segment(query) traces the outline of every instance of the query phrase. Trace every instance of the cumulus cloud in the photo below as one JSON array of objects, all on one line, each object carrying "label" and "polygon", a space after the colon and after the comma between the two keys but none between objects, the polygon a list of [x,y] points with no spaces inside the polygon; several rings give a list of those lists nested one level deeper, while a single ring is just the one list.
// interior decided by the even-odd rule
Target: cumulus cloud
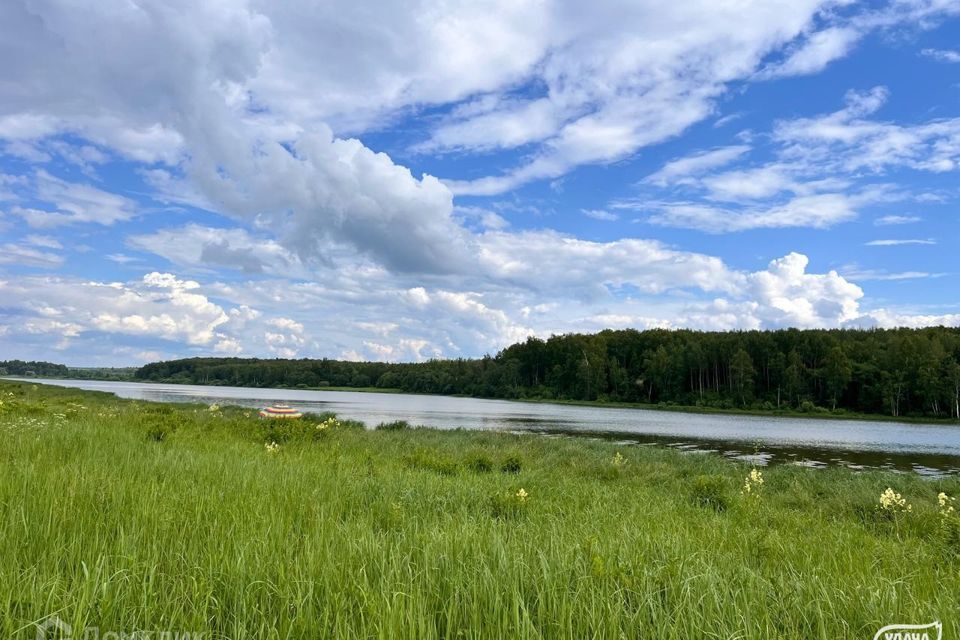
[{"label": "cumulus cloud", "polygon": [[[718,99],[738,80],[815,71],[853,46],[859,35],[896,21],[933,19],[956,8],[933,0],[881,3],[889,12],[868,11],[872,23],[836,18],[834,2],[777,0],[602,3],[519,1],[412,3],[375,7],[379,20],[369,20],[370,6],[356,3],[140,2],[109,0],[91,5],[17,0],[0,5],[0,58],[17,62],[0,66],[0,136],[6,150],[48,167],[0,177],[3,211],[35,228],[118,226],[142,214],[132,194],[110,193],[94,176],[108,159],[131,161],[157,200],[208,209],[236,222],[163,223],[127,238],[128,249],[160,256],[191,277],[159,272],[121,283],[30,276],[0,282],[4,298],[18,301],[2,321],[16,341],[26,335],[83,341],[104,334],[170,342],[201,352],[415,359],[492,351],[527,334],[597,328],[598,319],[616,325],[728,327],[837,324],[857,317],[858,289],[835,273],[808,273],[805,258],[792,253],[755,274],[731,268],[717,257],[635,237],[597,243],[548,230],[513,231],[500,208],[454,204],[454,194],[497,194],[534,180],[558,177],[580,164],[616,162],[714,115]],[[849,95],[845,106],[834,113],[779,122],[767,140],[775,147],[774,162],[749,164],[759,142],[713,147],[667,164],[642,182],[641,188],[679,189],[683,195],[587,209],[583,213],[611,221],[622,210],[642,208],[648,222],[717,232],[803,226],[825,228],[854,218],[861,206],[900,196],[828,174],[878,175],[897,166],[938,173],[952,170],[959,157],[958,126],[951,118],[901,125],[876,119],[889,93],[881,88]],[[500,174],[445,181],[412,171],[360,141],[381,126],[437,106],[411,133],[428,132],[415,151],[487,152],[512,149],[525,160]],[[6,264],[39,268],[57,265],[59,249],[38,235],[7,244]],[[52,174],[56,159],[71,166],[70,180]]]},{"label": "cumulus cloud", "polygon": [[791,326],[800,327],[837,326],[855,319],[858,315],[858,300],[863,297],[863,291],[833,271],[823,274],[809,274],[805,272],[810,260],[802,254],[792,253],[782,258],[772,261],[767,270],[747,275],[747,294],[758,303],[758,312],[765,326]]},{"label": "cumulus cloud", "polygon": [[193,291],[199,287],[198,283],[179,279],[171,274],[149,273],[139,283],[104,283],[80,281],[72,278],[50,277],[45,278],[29,277],[0,282],[0,292],[5,298],[20,301],[12,307],[15,313],[28,318],[27,323],[37,323],[36,316],[52,321],[67,322],[75,328],[70,337],[82,331],[98,331],[139,336],[152,336],[193,345],[206,345],[212,343],[217,328],[229,319],[224,310],[201,293]]}]

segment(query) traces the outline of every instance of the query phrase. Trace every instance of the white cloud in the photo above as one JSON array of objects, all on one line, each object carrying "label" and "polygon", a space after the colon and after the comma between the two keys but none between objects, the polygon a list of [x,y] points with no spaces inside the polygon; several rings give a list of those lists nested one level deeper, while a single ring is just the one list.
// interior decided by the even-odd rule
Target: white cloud
[{"label": "white cloud", "polygon": [[938,278],[948,275],[944,273],[933,273],[918,271],[890,272],[886,270],[854,269],[844,270],[843,275],[846,279],[854,281],[898,281],[922,279]]},{"label": "white cloud", "polygon": [[[545,95],[523,100],[484,97],[482,111],[454,115],[436,131],[427,148],[497,148],[539,143],[530,161],[496,176],[447,182],[458,195],[489,195],[503,192],[533,180],[556,177],[581,164],[610,162],[629,156],[642,147],[664,141],[713,113],[715,102],[731,81],[814,73],[846,54],[866,33],[906,25],[929,27],[943,16],[960,12],[955,4],[923,0],[919,2],[894,2],[839,18],[834,3],[723,2],[662,4],[634,3],[610,11],[592,7],[593,16],[571,11],[579,21],[567,29],[570,39],[554,47],[541,66],[540,79],[546,87]],[[756,73],[764,59],[785,49],[786,57]],[[835,23],[815,31],[811,27],[822,20]],[[602,32],[602,39],[580,40],[583,33],[594,37]],[[597,22],[615,17],[617,22],[600,26]]]},{"label": "white cloud", "polygon": [[648,293],[661,293],[669,289],[690,287],[710,291],[725,291],[734,286],[735,275],[717,258],[701,254],[674,250],[657,241],[633,239],[623,239],[607,243],[587,241],[549,231],[530,232],[512,234],[489,232],[480,238],[479,263],[480,270],[490,281],[508,283],[537,291],[563,291],[565,295],[586,298],[605,295],[609,287],[631,286]]},{"label": "white cloud", "polygon": [[935,245],[936,241],[932,239],[879,239],[864,243],[868,246],[890,246],[913,245]]},{"label": "white cloud", "polygon": [[104,256],[107,259],[118,264],[123,265],[139,262],[141,260],[135,257],[120,253],[114,254],[108,254]]},{"label": "white cloud", "polygon": [[878,226],[883,226],[909,224],[919,222],[923,219],[919,216],[909,215],[885,215],[887,216],[882,216],[874,220],[874,224]]},{"label": "white cloud", "polygon": [[581,209],[582,213],[588,217],[600,221],[606,221],[610,222],[619,220],[619,215],[601,209]]},{"label": "white cloud", "polygon": [[907,168],[938,173],[954,170],[960,161],[960,118],[939,119],[912,125],[904,125],[864,119],[880,108],[890,96],[884,87],[877,87],[866,93],[848,93],[846,107],[831,114],[812,118],[802,118],[780,122],[774,133],[774,138],[787,148],[786,154],[795,161],[819,165],[822,171],[833,171],[853,174],[864,171],[878,173],[891,168]]},{"label": "white cloud", "polygon": [[750,145],[735,145],[698,153],[685,157],[673,160],[665,164],[663,168],[647,177],[645,181],[661,186],[682,183],[685,178],[691,177],[728,164],[739,158],[750,150]]},{"label": "white cloud", "polygon": [[107,192],[87,184],[73,183],[56,177],[40,169],[30,182],[31,197],[49,206],[49,210],[18,206],[11,207],[11,212],[23,218],[29,226],[36,228],[51,228],[66,225],[85,223],[91,223],[109,226],[132,218],[136,211],[136,205],[133,200],[116,194]]},{"label": "white cloud", "polygon": [[943,49],[926,48],[921,51],[921,55],[931,58],[939,62],[954,63],[960,63],[960,51]]},{"label": "white cloud", "polygon": [[[857,205],[870,201],[870,197],[864,194],[851,196],[838,193],[829,193],[795,197],[784,203],[767,207],[747,207],[735,209],[719,207],[708,204],[688,203],[669,203],[658,205],[647,218],[647,222],[662,226],[688,228],[713,233],[737,232],[751,229],[805,227],[824,229],[857,218]],[[618,206],[634,206],[629,203],[622,203]]]},{"label": "white cloud", "polygon": [[634,153],[639,148],[665,140],[712,113],[715,99],[723,93],[726,83],[749,76],[765,54],[791,40],[804,29],[819,7],[819,2],[750,2],[744,3],[700,2],[672,4],[636,3],[615,7],[593,6],[588,10],[571,6],[557,11],[563,40],[555,44],[538,69],[541,81],[546,85],[546,95],[527,99],[489,100],[483,113],[453,118],[438,129],[431,140],[432,147],[461,148],[479,144],[482,148],[540,144],[531,161],[500,175],[466,181],[447,181],[457,194],[494,194],[533,180],[556,177],[581,164],[614,161]]},{"label": "white cloud", "polygon": [[0,246],[0,265],[16,265],[32,267],[49,268],[59,267],[64,261],[63,257],[58,254],[39,250],[29,246],[20,245],[13,243],[6,243]]},{"label": "white cloud", "polygon": [[[653,326],[777,326],[787,322],[836,324],[856,315],[857,290],[837,274],[808,274],[806,262],[793,253],[756,274],[732,269],[719,258],[639,238],[593,243],[551,231],[512,231],[502,215],[482,207],[454,206],[453,193],[497,193],[536,179],[558,177],[577,165],[618,161],[714,115],[729,83],[752,78],[762,68],[807,73],[842,55],[863,32],[899,21],[931,20],[957,6],[929,1],[885,4],[893,18],[870,13],[873,26],[837,17],[862,11],[816,0],[685,1],[677,3],[427,2],[372,8],[361,3],[191,3],[32,3],[0,2],[0,54],[16,64],[0,65],[0,137],[8,148],[65,160],[87,172],[109,158],[133,160],[159,198],[225,213],[241,226],[227,229],[183,223],[128,238],[129,247],[163,257],[195,279],[156,273],[128,283],[93,283],[65,277],[1,283],[18,303],[3,326],[48,327],[78,341],[109,334],[172,341],[194,352],[308,354],[417,358],[495,350],[530,331],[542,334],[595,326],[589,318]],[[874,119],[889,93],[881,88],[849,95],[846,107],[834,113],[778,123],[772,135],[675,159],[640,185],[690,189],[699,198],[638,198],[624,208],[644,210],[652,222],[715,231],[803,226],[825,228],[856,217],[859,208],[895,196],[859,180],[898,168],[945,172],[960,160],[960,125],[948,118],[903,125]],[[132,198],[35,170],[23,176],[0,176],[0,197],[9,212],[36,227],[122,223],[139,213]],[[353,138],[434,105],[416,124],[434,128],[420,150],[491,151],[510,148],[529,160],[498,174],[446,184],[429,175],[418,175]],[[767,142],[775,147],[773,162],[744,165],[748,154]],[[225,282],[211,281],[222,268],[236,271]],[[610,218],[623,207],[595,209]]]},{"label": "white cloud", "polygon": [[220,337],[213,347],[214,352],[232,355],[236,355],[243,352],[243,347],[238,339],[226,337]]},{"label": "white cloud", "polygon": [[[119,334],[156,337],[196,345],[207,345],[213,340],[215,329],[229,320],[222,308],[203,295],[192,290],[200,287],[196,282],[183,281],[170,274],[150,273],[140,281],[126,284],[87,282],[74,279],[26,277],[13,281],[0,282],[0,291],[6,299],[15,299],[19,302],[11,307],[11,312],[19,307],[29,323],[35,321],[29,318],[40,309],[46,318],[61,319],[75,329],[71,336],[80,332],[101,331]],[[57,333],[55,325],[49,332]]]},{"label": "white cloud", "polygon": [[915,328],[934,326],[960,326],[960,314],[944,314],[940,315],[904,313],[889,309],[878,309],[866,312],[858,322],[862,325],[872,325],[884,328],[896,328],[900,327]]},{"label": "white cloud", "polygon": [[[747,146],[724,147],[675,159],[638,185],[647,193],[650,186],[673,188],[679,198],[666,200],[662,192],[611,201],[607,207],[616,210],[634,210],[647,215],[639,220],[658,225],[689,228],[715,233],[741,231],[746,229],[799,227],[826,228],[856,219],[862,207],[907,200],[921,201],[929,198],[929,194],[913,193],[888,182],[874,179],[890,171],[908,169],[936,172],[950,171],[960,160],[960,118],[939,120],[913,125],[900,125],[869,120],[865,117],[877,112],[889,98],[889,90],[880,86],[864,92],[847,92],[843,109],[825,115],[777,122],[770,137],[772,158],[763,164],[729,167],[732,162],[748,163]],[[877,225],[914,223],[920,217],[889,215],[876,218]]]},{"label": "white cloud", "polygon": [[279,317],[269,319],[266,323],[272,326],[295,334],[300,334],[304,332],[304,326],[303,324],[289,318]]},{"label": "white cloud", "polygon": [[771,262],[767,270],[748,275],[747,293],[759,304],[758,314],[763,321],[763,326],[782,326],[805,327],[836,326],[858,317],[858,301],[863,295],[863,291],[833,271],[823,274],[809,274],[805,272],[810,260],[804,255],[793,253]]},{"label": "white cloud", "polygon": [[862,37],[862,33],[856,29],[848,27],[831,27],[813,33],[798,47],[793,50],[785,60],[771,67],[766,68],[759,74],[759,78],[771,78],[787,76],[812,74],[821,71],[831,62],[845,56],[857,41]]},{"label": "white cloud", "polygon": [[250,274],[266,273],[291,277],[306,277],[308,272],[296,254],[280,245],[276,240],[262,236],[254,236],[240,228],[213,228],[189,223],[185,227],[162,229],[151,234],[133,235],[126,241],[130,247],[156,254],[181,267],[193,267],[211,270],[224,267],[234,269]]},{"label": "white cloud", "polygon": [[62,249],[63,247],[60,241],[53,237],[44,235],[30,234],[25,237],[24,241],[28,244],[38,247],[50,249]]}]

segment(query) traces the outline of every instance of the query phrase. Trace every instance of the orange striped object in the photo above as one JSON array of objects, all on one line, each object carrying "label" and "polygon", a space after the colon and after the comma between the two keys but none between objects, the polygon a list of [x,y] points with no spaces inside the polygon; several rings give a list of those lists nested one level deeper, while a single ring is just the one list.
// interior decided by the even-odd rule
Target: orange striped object
[{"label": "orange striped object", "polygon": [[292,408],[284,404],[276,404],[263,409],[259,413],[260,418],[291,419],[301,418],[303,414]]}]

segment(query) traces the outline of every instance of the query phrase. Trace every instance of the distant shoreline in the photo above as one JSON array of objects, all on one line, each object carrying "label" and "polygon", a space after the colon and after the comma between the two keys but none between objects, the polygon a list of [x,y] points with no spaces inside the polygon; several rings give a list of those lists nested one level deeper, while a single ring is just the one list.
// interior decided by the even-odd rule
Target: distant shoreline
[{"label": "distant shoreline", "polygon": [[729,409],[691,405],[666,405],[610,401],[528,398],[503,398],[457,394],[422,393],[392,388],[332,386],[312,387],[258,387],[239,385],[224,385],[169,381],[105,378],[39,377],[5,376],[4,379],[25,381],[45,379],[108,382],[126,382],[140,384],[163,384],[189,386],[225,387],[298,391],[328,391],[466,398],[535,404],[545,404],[654,411],[666,411],[678,413],[804,419],[823,419],[843,421],[889,422],[910,424],[955,425],[960,426],[960,422],[953,418],[942,418],[910,416],[891,416],[876,414],[822,411],[807,412],[785,409],[772,410],[746,409]]}]

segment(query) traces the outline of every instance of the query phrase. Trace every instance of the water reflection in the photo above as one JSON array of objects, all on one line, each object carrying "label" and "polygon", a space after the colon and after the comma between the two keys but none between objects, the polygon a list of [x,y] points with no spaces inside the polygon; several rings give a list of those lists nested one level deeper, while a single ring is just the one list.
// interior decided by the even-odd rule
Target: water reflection
[{"label": "water reflection", "polygon": [[765,443],[747,443],[735,441],[697,440],[683,440],[625,433],[593,432],[581,432],[573,435],[569,430],[532,429],[514,431],[518,433],[534,432],[555,437],[588,437],[629,446],[662,446],[676,449],[686,454],[718,454],[726,458],[758,466],[767,466],[785,464],[817,469],[840,466],[855,470],[878,469],[900,472],[910,472],[933,478],[960,474],[960,457],[948,455],[905,453],[870,451],[842,451],[812,447],[784,447],[772,446]]}]

